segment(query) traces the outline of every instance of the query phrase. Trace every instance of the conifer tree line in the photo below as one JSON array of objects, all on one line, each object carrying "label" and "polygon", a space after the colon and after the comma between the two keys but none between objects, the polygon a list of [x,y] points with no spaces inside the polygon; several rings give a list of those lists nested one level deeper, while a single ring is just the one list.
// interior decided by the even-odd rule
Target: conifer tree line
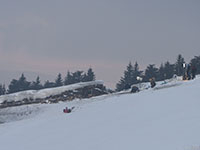
[{"label": "conifer tree line", "polygon": [[[148,82],[150,78],[155,78],[156,81],[161,81],[163,80],[172,78],[175,73],[178,76],[182,76],[184,72],[183,64],[186,62],[180,53],[177,57],[176,61],[175,63],[171,63],[168,61],[164,63],[162,63],[158,68],[154,65],[156,64],[149,64],[144,71],[141,71],[137,62],[136,61],[134,65],[133,66],[131,62],[129,62],[128,66],[127,66],[123,76],[120,80],[116,85],[116,91],[120,91],[123,90],[128,89],[132,86],[130,85],[136,84],[140,82]],[[200,56],[196,56],[192,59],[191,59],[189,64],[192,66],[195,66],[197,70],[197,74],[200,74]],[[142,79],[142,81],[138,80],[137,77],[141,77]]]},{"label": "conifer tree line", "polygon": [[54,82],[52,82],[48,80],[43,84],[41,83],[40,78],[41,77],[37,76],[36,80],[31,82],[27,80],[23,73],[18,80],[13,78],[8,87],[8,89],[6,89],[4,84],[0,84],[0,95],[3,95],[17,92],[21,91],[30,90],[38,90],[46,88],[59,87],[59,86],[68,85],[76,83],[83,82],[94,81],[96,77],[95,78],[95,74],[92,69],[93,68],[89,68],[87,72],[82,71],[78,71],[72,72],[68,71],[66,76],[63,79],[61,73],[58,74]]},{"label": "conifer tree line", "polygon": [[[155,66],[155,64],[149,64],[144,71],[143,71],[139,69],[139,65],[136,61],[134,65],[133,66],[131,62],[130,61],[124,72],[124,75],[116,85],[116,91],[119,91],[130,88],[131,85],[136,84],[140,82],[148,82],[150,78],[154,77],[156,81],[161,81],[163,80],[172,78],[174,74],[178,75],[179,76],[183,75],[184,71],[183,64],[185,61],[181,54],[180,53],[177,57],[177,58],[175,63],[171,63],[168,61],[164,63],[163,63],[158,67]],[[93,68],[89,68],[87,72],[82,71],[78,71],[72,72],[68,71],[65,77],[63,79],[61,74],[59,73],[56,78],[54,82],[52,82],[48,80],[43,84],[41,84],[40,77],[38,76],[35,81],[30,82],[29,83],[23,73],[21,76],[17,81],[17,79],[13,79],[10,83],[7,89],[6,88],[4,84],[0,84],[0,95],[8,94],[27,90],[38,90],[46,88],[59,87],[59,86],[68,85],[80,82],[94,81],[95,79],[95,74],[92,69]],[[200,74],[200,56],[193,56],[195,57],[190,60],[189,64],[196,67],[197,71],[197,74]],[[137,79],[137,77],[141,77],[142,81]]]}]

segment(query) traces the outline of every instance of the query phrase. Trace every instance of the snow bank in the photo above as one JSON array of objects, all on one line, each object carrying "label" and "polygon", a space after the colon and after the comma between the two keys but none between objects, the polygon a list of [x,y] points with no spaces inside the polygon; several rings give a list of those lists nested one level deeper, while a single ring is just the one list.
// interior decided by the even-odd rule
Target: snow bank
[{"label": "snow bank", "polygon": [[0,103],[4,102],[5,101],[10,102],[15,101],[19,101],[25,99],[25,98],[30,99],[35,99],[39,98],[42,99],[48,97],[52,95],[57,95],[62,93],[66,91],[73,90],[80,88],[81,88],[92,85],[103,85],[103,81],[92,81],[90,82],[83,82],[75,84],[59,87],[54,88],[50,88],[41,90],[31,90],[19,92],[11,94],[5,95],[0,96]]}]

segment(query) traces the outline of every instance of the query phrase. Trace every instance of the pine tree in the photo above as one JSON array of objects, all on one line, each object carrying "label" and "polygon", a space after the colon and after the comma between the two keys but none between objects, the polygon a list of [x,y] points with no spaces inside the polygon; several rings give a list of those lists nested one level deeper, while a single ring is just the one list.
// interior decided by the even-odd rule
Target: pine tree
[{"label": "pine tree", "polygon": [[55,87],[55,83],[54,82],[50,82],[48,79],[44,84],[44,88],[50,88]]},{"label": "pine tree", "polygon": [[4,84],[2,84],[4,85],[0,84],[0,95],[5,95],[6,93],[6,89]]},{"label": "pine tree", "polygon": [[164,68],[165,78],[165,79],[169,79],[172,78],[175,72],[174,71],[174,65],[169,63],[168,60],[165,64]]},{"label": "pine tree", "polygon": [[127,69],[124,73],[124,77],[125,83],[132,85],[133,81],[133,74],[134,70],[132,64],[131,63],[131,61],[127,67]]},{"label": "pine tree", "polygon": [[122,76],[120,80],[116,85],[116,91],[121,91],[125,89],[125,85],[126,85],[125,81],[123,77]]},{"label": "pine tree", "polygon": [[142,77],[142,73],[144,72],[139,70],[139,66],[137,62],[136,61],[133,69],[133,77],[132,81],[133,79],[132,83],[134,84],[139,83],[139,80],[138,82],[137,77]]},{"label": "pine tree", "polygon": [[86,77],[86,81],[94,81],[95,79],[95,75],[92,69],[93,68],[89,68],[87,72],[87,75],[84,77]]},{"label": "pine tree", "polygon": [[27,81],[25,76],[23,75],[25,74],[22,74],[18,81],[19,89],[19,91],[29,90],[30,88],[30,82]]},{"label": "pine tree", "polygon": [[161,64],[158,71],[158,80],[161,81],[166,79],[166,76],[164,66],[165,65]]},{"label": "pine tree", "polygon": [[78,83],[83,81],[83,74],[82,76],[83,71],[77,71],[73,73],[72,74],[72,81],[73,85],[74,83]]},{"label": "pine tree", "polygon": [[4,83],[2,86],[2,94],[5,95],[6,93],[6,88]]},{"label": "pine tree", "polygon": [[175,74],[179,76],[183,75],[184,70],[183,65],[185,63],[184,59],[181,54],[179,54],[176,61],[175,66]]},{"label": "pine tree", "polygon": [[8,88],[8,93],[12,93],[26,90],[29,90],[30,88],[31,83],[27,81],[25,76],[24,75],[23,73],[20,78],[18,79],[20,80],[13,79],[10,84]]},{"label": "pine tree", "polygon": [[18,81],[19,80],[13,79],[10,83],[8,87],[8,91],[9,95],[10,93],[14,93],[19,91],[19,86]]},{"label": "pine tree", "polygon": [[73,84],[73,80],[72,82],[73,78],[70,72],[68,70],[67,75],[68,76],[66,76],[64,81],[64,85],[68,85]]},{"label": "pine tree", "polygon": [[40,77],[38,75],[35,82],[34,80],[31,85],[31,89],[35,90],[39,90],[43,88],[42,83],[41,85]]},{"label": "pine tree", "polygon": [[58,87],[63,85],[62,77],[60,73],[59,73],[55,81],[55,87]]},{"label": "pine tree", "polygon": [[145,71],[145,74],[144,81],[149,81],[150,78],[155,78],[157,81],[158,77],[158,68],[156,68],[154,64],[149,64],[151,65],[148,65]]},{"label": "pine tree", "polygon": [[118,84],[117,82],[116,89],[118,91],[119,91],[130,88],[130,86],[134,83],[133,78],[133,74],[134,70],[132,65],[130,61],[129,63],[126,70],[124,72],[124,76],[122,77],[121,78],[119,82]]},{"label": "pine tree", "polygon": [[195,73],[200,74],[200,56],[196,56],[192,59],[191,59],[190,63],[191,65],[196,67],[197,71],[197,72]]},{"label": "pine tree", "polygon": [[82,82],[88,82],[88,77],[86,73],[85,72],[82,76]]}]

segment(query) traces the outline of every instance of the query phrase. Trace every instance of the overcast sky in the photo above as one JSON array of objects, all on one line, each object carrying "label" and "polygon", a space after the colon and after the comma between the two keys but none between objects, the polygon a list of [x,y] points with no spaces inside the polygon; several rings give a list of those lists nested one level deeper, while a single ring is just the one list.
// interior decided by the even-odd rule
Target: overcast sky
[{"label": "overcast sky", "polygon": [[133,64],[137,60],[142,70],[150,63],[159,65],[167,60],[174,62],[178,54],[182,54],[188,62],[194,55],[200,55],[200,0],[0,0],[0,73],[1,82],[8,80],[4,74],[14,72],[33,72],[53,76],[60,72],[64,75],[67,71],[86,70],[91,66],[95,72],[98,78],[105,81],[107,85],[113,87],[119,80],[130,60]]}]

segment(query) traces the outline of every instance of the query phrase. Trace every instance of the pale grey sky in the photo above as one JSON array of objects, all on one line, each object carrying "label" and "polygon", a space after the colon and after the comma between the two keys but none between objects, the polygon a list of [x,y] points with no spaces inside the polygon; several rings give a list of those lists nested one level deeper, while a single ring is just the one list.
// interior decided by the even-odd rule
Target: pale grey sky
[{"label": "pale grey sky", "polygon": [[8,80],[5,74],[12,72],[32,72],[53,76],[60,72],[64,74],[67,70],[74,71],[78,69],[86,71],[89,67],[93,68],[97,76],[97,79],[101,79],[105,81],[107,85],[113,87],[119,80],[122,75],[125,68],[130,61],[134,62],[137,61],[143,70],[147,64],[152,63],[159,65],[160,63],[168,60],[174,62],[179,53],[183,55],[187,61],[195,55],[200,55],[200,0],[16,0],[0,0],[0,73],[0,81],[3,82]]}]

